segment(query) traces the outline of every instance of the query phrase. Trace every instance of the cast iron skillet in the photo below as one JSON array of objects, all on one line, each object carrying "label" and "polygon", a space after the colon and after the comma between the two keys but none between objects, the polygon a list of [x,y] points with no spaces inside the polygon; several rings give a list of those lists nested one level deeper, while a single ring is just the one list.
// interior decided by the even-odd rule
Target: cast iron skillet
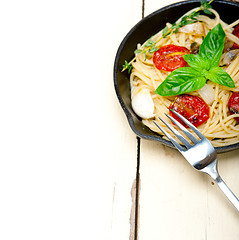
[{"label": "cast iron skillet", "polygon": [[[134,50],[136,49],[137,43],[144,43],[149,38],[160,30],[164,28],[167,22],[173,23],[184,14],[193,8],[200,6],[200,0],[190,0],[176,3],[165,7],[156,11],[144,18],[133,27],[125,37],[119,47],[116,56],[114,66],[114,85],[118,99],[126,115],[130,126],[136,135],[142,138],[152,140],[158,141],[167,146],[174,148],[171,142],[162,138],[160,135],[152,131],[142,123],[140,118],[132,111],[131,103],[129,77],[127,71],[121,72],[125,60],[130,61],[134,56]],[[214,9],[218,11],[223,21],[229,24],[238,19],[239,6],[238,2],[221,1],[217,0],[211,4]],[[216,147],[217,153],[220,153],[230,151],[239,148],[239,143],[221,147]]]}]

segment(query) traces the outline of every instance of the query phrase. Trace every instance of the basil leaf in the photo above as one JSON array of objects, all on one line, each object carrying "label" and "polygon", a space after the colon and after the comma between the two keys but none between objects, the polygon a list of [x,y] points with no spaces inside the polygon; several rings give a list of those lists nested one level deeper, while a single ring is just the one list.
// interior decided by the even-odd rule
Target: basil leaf
[{"label": "basil leaf", "polygon": [[162,96],[170,96],[179,95],[179,94],[191,92],[201,88],[205,85],[206,81],[206,79],[202,76],[200,72],[190,67],[183,67],[175,70],[170,74],[168,76],[159,86],[156,90],[156,93]]},{"label": "basil leaf", "polygon": [[200,73],[203,69],[207,69],[210,68],[210,61],[207,59],[203,59],[201,56],[193,54],[187,54],[183,55],[184,60],[188,63],[188,65],[196,70],[200,71]]},{"label": "basil leaf", "polygon": [[200,57],[210,59],[211,63],[210,68],[218,66],[224,47],[225,33],[221,25],[222,24],[218,24],[208,33],[200,47],[199,52],[199,56],[202,56]]},{"label": "basil leaf", "polygon": [[206,75],[205,77],[214,82],[228,87],[233,88],[235,87],[235,84],[230,75],[223,69],[219,67],[215,67],[211,69],[210,69]]}]

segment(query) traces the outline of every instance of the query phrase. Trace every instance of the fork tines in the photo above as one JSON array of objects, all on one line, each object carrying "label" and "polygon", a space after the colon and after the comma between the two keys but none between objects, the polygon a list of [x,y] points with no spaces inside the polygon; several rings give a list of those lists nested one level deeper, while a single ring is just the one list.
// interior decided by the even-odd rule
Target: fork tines
[{"label": "fork tines", "polygon": [[[171,110],[174,114],[178,116],[181,120],[193,130],[200,139],[199,141],[192,133],[191,133],[180,123],[175,119],[171,116],[165,113],[166,116],[183,132],[192,142],[194,144],[198,143],[200,140],[205,138],[205,136],[192,124],[185,118],[174,110]],[[192,145],[189,141],[178,132],[172,125],[168,123],[163,119],[159,117],[159,118],[174,134],[185,146],[186,148],[190,148]],[[175,147],[182,151],[185,149],[176,141],[176,140],[155,121],[154,122],[155,124],[165,135],[173,144]]]}]

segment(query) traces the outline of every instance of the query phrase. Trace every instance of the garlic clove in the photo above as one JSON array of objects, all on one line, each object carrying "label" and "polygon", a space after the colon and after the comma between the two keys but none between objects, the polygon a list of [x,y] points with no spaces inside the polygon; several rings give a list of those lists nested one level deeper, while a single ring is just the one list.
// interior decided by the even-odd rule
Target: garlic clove
[{"label": "garlic clove", "polygon": [[132,97],[132,102],[131,102],[134,112],[140,117],[144,119],[148,119],[154,117],[154,103],[150,94],[150,92],[148,89],[144,89],[140,91],[137,94]]},{"label": "garlic clove", "polygon": [[214,100],[214,92],[213,87],[209,84],[205,84],[204,87],[203,87],[197,91],[201,97],[208,105],[212,105],[212,104]]}]

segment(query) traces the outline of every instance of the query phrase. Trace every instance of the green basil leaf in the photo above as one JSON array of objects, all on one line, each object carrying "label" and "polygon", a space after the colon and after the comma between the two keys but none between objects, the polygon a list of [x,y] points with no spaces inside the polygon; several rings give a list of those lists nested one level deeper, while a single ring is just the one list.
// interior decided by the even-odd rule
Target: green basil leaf
[{"label": "green basil leaf", "polygon": [[159,86],[156,90],[156,93],[162,96],[172,96],[190,92],[194,91],[201,88],[205,85],[206,81],[206,79],[202,76],[200,72],[190,67],[183,67],[175,70],[170,74],[168,76]]},{"label": "green basil leaf", "polygon": [[207,72],[207,73],[205,77],[214,82],[228,87],[233,88],[235,87],[235,84],[230,75],[223,69],[219,67],[215,67],[211,69]]},{"label": "green basil leaf", "polygon": [[203,69],[207,69],[210,68],[210,61],[207,59],[203,59],[201,56],[193,54],[186,54],[184,55],[183,56],[184,60],[188,63],[188,65],[195,69],[196,70],[200,71],[200,73]]},{"label": "green basil leaf", "polygon": [[205,58],[210,59],[211,63],[211,64],[210,68],[218,66],[224,47],[225,33],[221,25],[222,24],[218,24],[208,33],[200,47],[199,51],[199,55],[203,58]]}]

